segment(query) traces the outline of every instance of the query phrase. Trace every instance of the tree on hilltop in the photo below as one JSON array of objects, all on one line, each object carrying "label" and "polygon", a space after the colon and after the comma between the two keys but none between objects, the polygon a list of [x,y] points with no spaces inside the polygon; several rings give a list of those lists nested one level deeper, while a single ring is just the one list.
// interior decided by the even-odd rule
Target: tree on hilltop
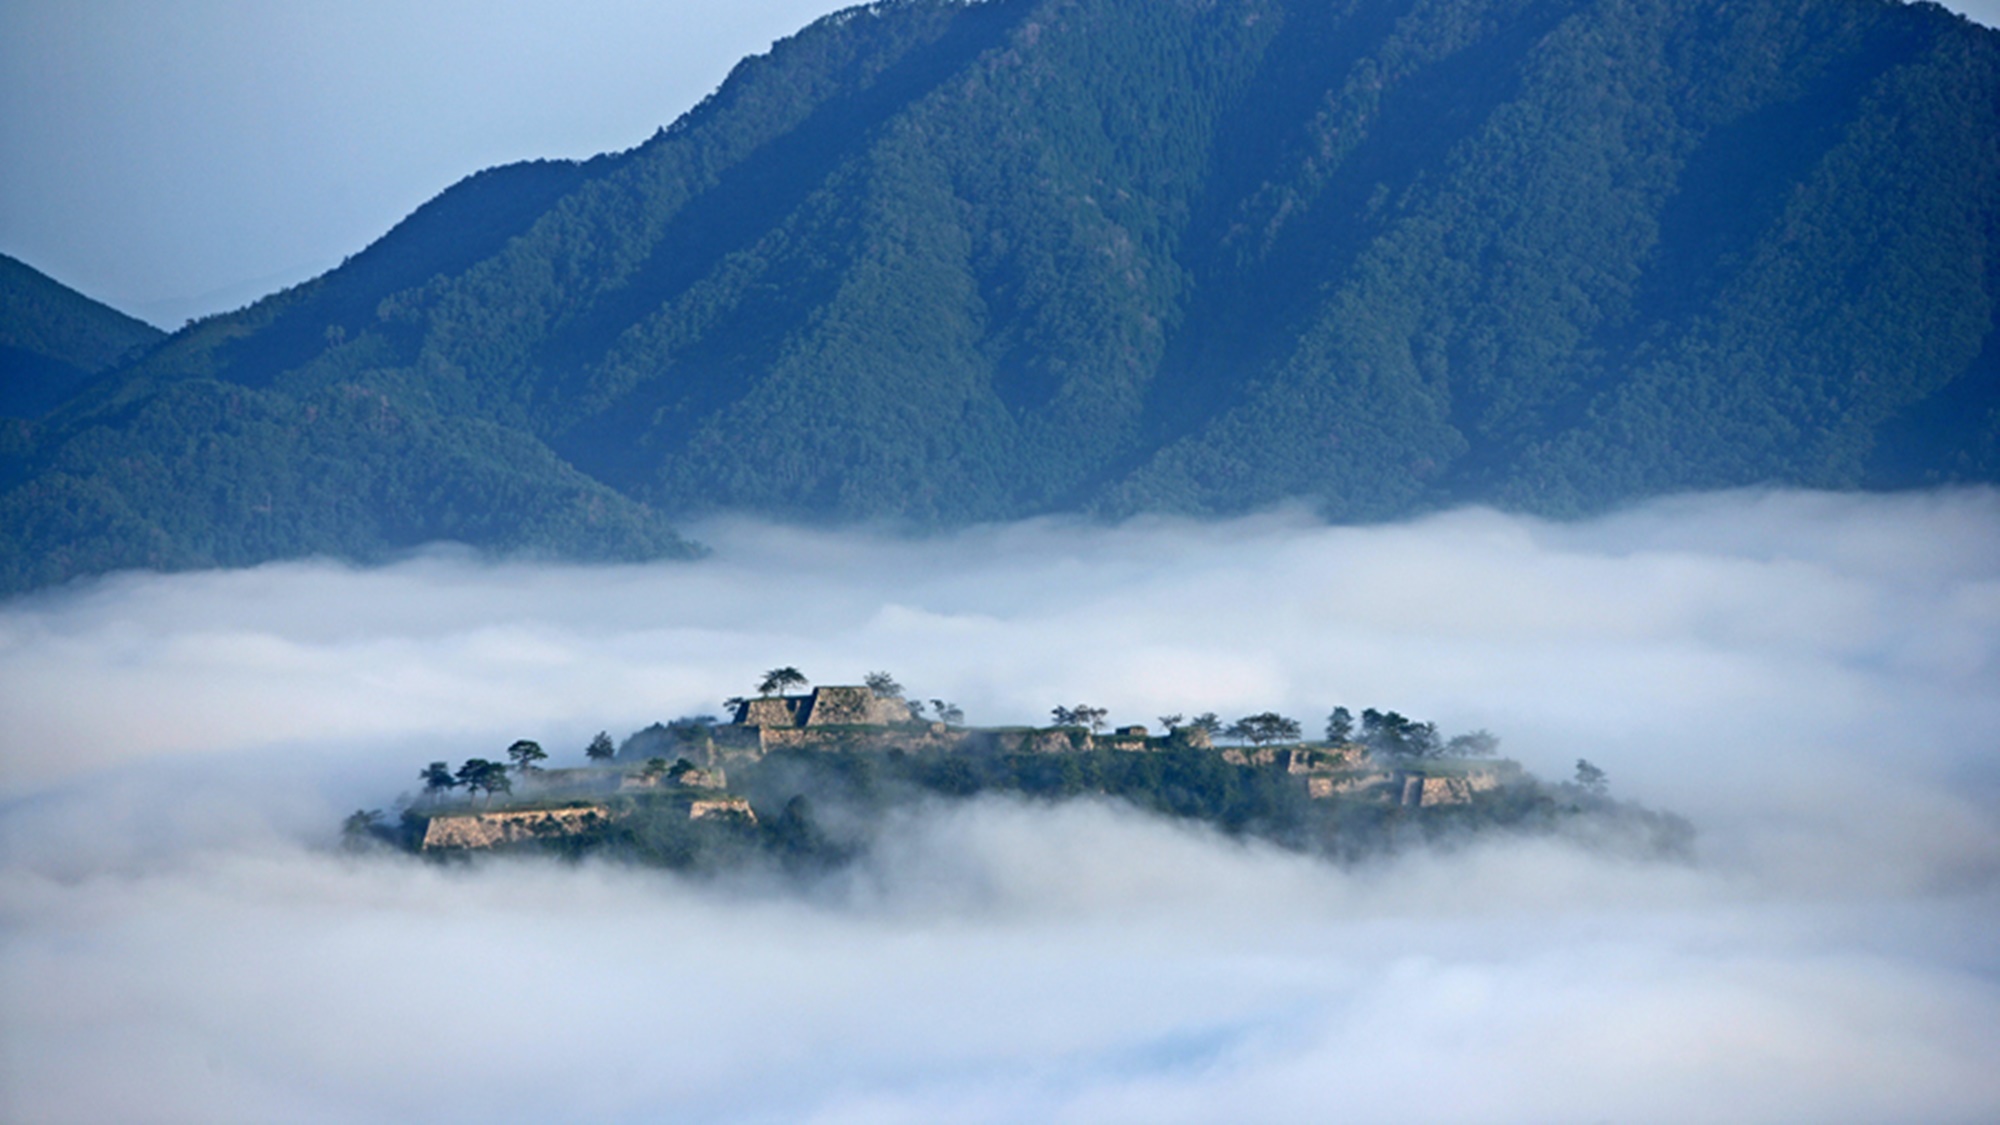
[{"label": "tree on hilltop", "polygon": [[505,764],[480,758],[467,759],[456,773],[457,783],[467,789],[469,795],[484,790],[489,798],[496,792],[511,792],[511,782],[508,778]]},{"label": "tree on hilltop", "polygon": [[1274,742],[1297,741],[1301,733],[1301,726],[1297,721],[1269,711],[1243,717],[1230,727],[1227,733],[1234,738],[1249,741],[1259,746]]},{"label": "tree on hilltop", "polygon": [[1399,757],[1435,757],[1444,751],[1435,723],[1414,721],[1394,711],[1382,712],[1370,707],[1364,710],[1361,717],[1361,741],[1375,753]]},{"label": "tree on hilltop", "polygon": [[530,740],[518,740],[508,747],[507,754],[517,772],[523,774],[540,771],[540,767],[537,763],[547,759],[548,755],[537,742]]},{"label": "tree on hilltop", "polygon": [[1608,790],[1608,779],[1605,771],[1584,759],[1579,758],[1576,764],[1575,775],[1575,783],[1593,796],[1604,796]]},{"label": "tree on hilltop", "polygon": [[384,814],[381,810],[357,810],[342,821],[342,846],[349,850],[359,850],[381,842],[385,834],[383,822]]},{"label": "tree on hilltop", "polygon": [[1344,743],[1351,740],[1354,732],[1354,718],[1349,709],[1343,706],[1336,706],[1329,715],[1326,728],[1326,740],[1335,743]]},{"label": "tree on hilltop", "polygon": [[436,761],[429,764],[419,775],[425,786],[426,795],[435,800],[461,783],[454,776],[447,763],[443,761]]},{"label": "tree on hilltop", "polygon": [[1442,753],[1444,745],[1434,722],[1413,722],[1407,731],[1406,740],[1408,751],[1412,756],[1425,758],[1436,757]]},{"label": "tree on hilltop", "polygon": [[615,757],[615,747],[607,731],[601,731],[592,738],[585,751],[587,759],[596,762],[608,761]]},{"label": "tree on hilltop", "polygon": [[1108,715],[1108,709],[1094,707],[1084,704],[1079,704],[1074,708],[1058,706],[1050,710],[1056,726],[1085,726],[1094,731],[1101,729]]},{"label": "tree on hilltop", "polygon": [[886,698],[901,699],[906,689],[886,671],[871,671],[864,678],[864,683],[875,695]]},{"label": "tree on hilltop", "polygon": [[795,666],[786,666],[770,670],[764,675],[757,688],[759,694],[765,697],[784,694],[788,689],[803,687],[810,681]]}]

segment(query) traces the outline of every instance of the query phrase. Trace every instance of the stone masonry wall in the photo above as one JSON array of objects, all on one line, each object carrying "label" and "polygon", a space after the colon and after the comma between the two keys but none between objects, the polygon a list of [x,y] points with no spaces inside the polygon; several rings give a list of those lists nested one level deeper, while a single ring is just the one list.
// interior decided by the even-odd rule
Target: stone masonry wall
[{"label": "stone masonry wall", "polygon": [[887,725],[911,721],[910,707],[905,701],[877,696],[869,687],[827,686],[814,689],[804,713],[804,726],[838,725]]},{"label": "stone masonry wall", "polygon": [[610,819],[607,808],[594,805],[562,809],[510,811],[438,816],[429,820],[422,846],[423,850],[454,848],[484,848],[526,840],[575,835],[607,823]]},{"label": "stone masonry wall", "polygon": [[714,817],[740,816],[755,824],[756,818],[751,806],[747,800],[739,797],[725,797],[727,798],[699,799],[692,801],[689,808],[689,820],[699,820]]},{"label": "stone masonry wall", "polygon": [[789,727],[799,725],[799,716],[807,704],[807,697],[764,697],[746,700],[740,708],[735,721],[741,725],[770,727],[775,726]]}]

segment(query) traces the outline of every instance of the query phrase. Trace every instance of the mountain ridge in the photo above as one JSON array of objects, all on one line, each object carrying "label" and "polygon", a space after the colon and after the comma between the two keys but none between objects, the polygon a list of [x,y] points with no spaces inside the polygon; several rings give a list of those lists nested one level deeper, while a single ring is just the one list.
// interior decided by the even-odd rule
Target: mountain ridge
[{"label": "mountain ridge", "polygon": [[39,417],[73,395],[90,378],[166,337],[166,333],[60,283],[18,259],[0,253],[0,417],[23,419]]},{"label": "mountain ridge", "polygon": [[[740,64],[704,103],[635,148],[586,161],[509,165],[464,179],[326,276],[189,327],[43,419],[0,500],[6,526],[39,528],[0,553],[10,590],[114,565],[217,565],[297,548],[365,556],[441,534],[488,546],[625,558],[685,550],[666,518],[734,508],[797,520],[881,519],[934,528],[1055,511],[1223,513],[1305,496],[1334,519],[1376,519],[1467,501],[1568,515],[1667,491],[1761,483],[1879,487],[2000,478],[2000,374],[1993,322],[2000,268],[2000,36],[1933,6],[1845,0],[1805,7],[1682,0],[1238,0],[1137,6],[1105,0],[892,0],[836,13]],[[337,467],[343,448],[372,451],[331,475],[365,496],[400,497],[394,527],[313,488],[247,503],[243,465],[272,476],[286,440]],[[411,438],[394,448],[365,435],[370,401]],[[90,563],[50,566],[50,548],[95,533]],[[204,421],[246,408],[270,424],[226,433]],[[138,460],[171,488],[117,467]]]}]

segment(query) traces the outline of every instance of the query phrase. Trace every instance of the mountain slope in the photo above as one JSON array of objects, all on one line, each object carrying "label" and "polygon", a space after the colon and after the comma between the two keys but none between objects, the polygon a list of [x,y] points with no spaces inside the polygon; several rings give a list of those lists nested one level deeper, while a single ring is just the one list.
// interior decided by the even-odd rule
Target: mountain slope
[{"label": "mountain slope", "polygon": [[12,457],[9,489],[0,498],[0,589],[24,589],[122,568],[179,569],[239,565],[314,554],[372,561],[437,539],[595,561],[694,554],[658,513],[576,470],[530,435],[407,393],[389,369],[363,377],[278,380],[254,374],[337,348],[344,318],[372,318],[376,289],[401,287],[489,254],[581,177],[590,165],[542,162],[484,171],[449,190],[336,271],[230,316],[209,318],[180,332],[112,379],[98,380],[27,433]]},{"label": "mountain slope", "polygon": [[[97,562],[35,577],[172,556],[194,525],[235,559],[287,550],[252,504],[192,502],[110,469],[161,447],[217,449],[201,472],[227,494],[232,472],[296,455],[265,430],[225,431],[165,401],[260,402],[273,419],[313,404],[326,425],[361,425],[337,404],[369,399],[442,439],[374,450],[369,480],[461,480],[475,464],[504,463],[542,483],[537,496],[586,495],[621,528],[660,527],[653,512],[752,509],[797,518],[880,518],[931,526],[1057,510],[1222,512],[1304,495],[1338,518],[1374,518],[1470,499],[1565,514],[1674,489],[1773,482],[1840,488],[1997,477],[2000,395],[1994,308],[2000,275],[2000,36],[1935,8],[1862,0],[1232,0],[1137,4],[1115,0],[898,0],[833,15],[740,66],[712,98],[637,149],[588,162],[513,166],[469,178],[328,276],[184,332],[51,415],[0,510],[53,543],[77,532],[82,484],[166,538],[105,531]],[[534,542],[542,524],[471,519],[482,484],[450,520],[427,520],[414,501],[395,532],[345,530],[366,504],[298,512],[286,528],[324,527],[315,551],[445,532],[496,545]],[[598,541],[598,553],[645,553],[660,532]]]},{"label": "mountain slope", "polygon": [[29,418],[39,416],[71,396],[86,379],[166,336],[163,332],[74,291],[14,258],[0,254],[0,417]]}]

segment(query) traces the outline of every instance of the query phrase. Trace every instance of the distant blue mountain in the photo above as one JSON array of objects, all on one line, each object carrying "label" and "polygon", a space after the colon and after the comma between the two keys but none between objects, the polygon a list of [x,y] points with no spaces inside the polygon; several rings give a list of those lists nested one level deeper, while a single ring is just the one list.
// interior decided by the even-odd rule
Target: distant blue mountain
[{"label": "distant blue mountain", "polygon": [[314,551],[369,558],[430,538],[620,559],[686,551],[665,519],[724,508],[815,520],[890,518],[923,528],[1048,512],[1227,512],[1303,496],[1337,519],[1381,518],[1468,500],[1565,515],[1673,490],[1770,482],[1846,489],[2000,477],[2000,36],[1936,7],[1860,0],[1225,0],[1175,4],[1113,0],[900,0],[837,13],[740,65],[713,97],[639,147],[610,157],[494,168],[456,185],[335,271],[233,314],[197,323],[80,392],[16,442],[0,505],[0,581],[13,590],[115,567],[238,564]]}]

